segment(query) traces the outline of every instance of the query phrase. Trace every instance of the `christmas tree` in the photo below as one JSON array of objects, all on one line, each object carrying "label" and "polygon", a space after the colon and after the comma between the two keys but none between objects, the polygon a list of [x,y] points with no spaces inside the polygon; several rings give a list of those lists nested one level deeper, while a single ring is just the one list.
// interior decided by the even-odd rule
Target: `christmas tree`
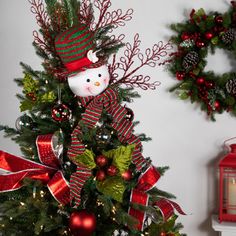
[{"label": "christmas tree", "polygon": [[[34,46],[37,54],[42,58],[42,71],[35,70],[22,62],[23,78],[14,80],[22,87],[22,94],[17,95],[20,101],[20,108],[23,113],[16,121],[16,129],[0,125],[7,137],[11,137],[21,148],[23,158],[0,150],[0,168],[6,171],[0,177],[0,209],[1,213],[0,224],[1,235],[78,235],[82,236],[97,235],[105,236],[118,235],[180,235],[181,224],[176,222],[177,217],[176,212],[184,214],[178,204],[171,200],[174,196],[155,187],[156,182],[168,167],[154,167],[149,159],[142,156],[142,142],[151,140],[144,134],[134,135],[134,127],[138,123],[133,121],[134,115],[131,109],[125,105],[140,95],[133,89],[137,87],[143,89],[155,89],[158,83],[150,81],[150,77],[138,73],[143,66],[156,67],[160,59],[166,55],[171,45],[160,42],[141,54],[139,34],[135,34],[133,43],[124,43],[124,35],[112,35],[115,28],[122,26],[132,18],[133,11],[129,9],[123,13],[121,9],[110,11],[111,1],[107,0],[61,0],[44,0],[30,0],[31,10],[35,16],[40,29],[34,32]],[[118,59],[116,53],[121,47],[125,55]]]}]

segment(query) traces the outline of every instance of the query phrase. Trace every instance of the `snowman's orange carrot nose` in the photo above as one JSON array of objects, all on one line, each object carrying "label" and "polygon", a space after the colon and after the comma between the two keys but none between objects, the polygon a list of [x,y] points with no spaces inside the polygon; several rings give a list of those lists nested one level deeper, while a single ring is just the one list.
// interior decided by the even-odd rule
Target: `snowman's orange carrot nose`
[{"label": "snowman's orange carrot nose", "polygon": [[93,84],[96,86],[100,86],[100,81],[99,83],[98,81]]}]

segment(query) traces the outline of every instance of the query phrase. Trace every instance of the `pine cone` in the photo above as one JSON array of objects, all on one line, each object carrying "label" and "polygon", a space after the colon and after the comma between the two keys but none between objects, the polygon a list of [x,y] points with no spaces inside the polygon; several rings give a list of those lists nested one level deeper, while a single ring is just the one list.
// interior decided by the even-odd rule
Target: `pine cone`
[{"label": "pine cone", "polygon": [[198,61],[199,61],[199,57],[197,52],[193,51],[188,52],[190,53],[186,53],[188,54],[184,57],[182,65],[185,70],[188,70],[197,65]]},{"label": "pine cone", "polygon": [[232,44],[236,37],[235,38],[236,34],[236,33],[235,29],[230,28],[230,29],[223,34],[221,38],[224,44]]},{"label": "pine cone", "polygon": [[236,95],[236,79],[231,79],[229,80],[228,80],[225,86],[228,93],[234,95]]}]

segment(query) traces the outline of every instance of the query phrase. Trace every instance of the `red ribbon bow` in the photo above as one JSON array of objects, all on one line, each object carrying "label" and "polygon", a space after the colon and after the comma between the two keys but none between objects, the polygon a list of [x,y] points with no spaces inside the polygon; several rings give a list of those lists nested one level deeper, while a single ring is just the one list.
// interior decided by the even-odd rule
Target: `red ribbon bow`
[{"label": "red ribbon bow", "polygon": [[46,184],[49,190],[55,199],[60,203],[64,205],[69,204],[70,191],[69,187],[60,169],[60,165],[58,157],[55,154],[53,150],[53,143],[52,145],[53,134],[49,134],[47,135],[39,135],[36,141],[37,146],[38,150],[39,158],[42,164],[28,160],[24,158],[16,156],[10,154],[0,150],[0,168],[8,172],[0,174],[0,192],[14,191],[22,187],[22,182],[25,178],[29,178],[35,180],[39,180]]}]

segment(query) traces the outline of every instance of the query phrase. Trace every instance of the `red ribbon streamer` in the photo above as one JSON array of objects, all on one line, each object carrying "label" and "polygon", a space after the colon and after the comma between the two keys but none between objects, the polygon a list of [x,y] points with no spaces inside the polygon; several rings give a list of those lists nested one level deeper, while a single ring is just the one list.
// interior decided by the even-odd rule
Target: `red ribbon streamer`
[{"label": "red ribbon streamer", "polygon": [[40,164],[5,152],[0,150],[0,168],[8,172],[0,175],[0,192],[4,192],[16,190],[22,187],[22,181],[26,178],[30,178],[35,180],[39,180],[48,186],[49,190],[57,201],[62,204],[65,205],[69,203],[70,191],[68,184],[64,178],[63,174],[59,169],[58,162],[59,164],[58,158],[54,155],[52,144],[53,134],[43,135],[38,136],[37,140],[37,144],[40,161],[44,164]]},{"label": "red ribbon streamer", "polygon": [[165,199],[163,198],[158,201],[154,203],[154,206],[158,207],[162,214],[165,221],[166,221],[174,214],[174,210],[175,210],[179,211],[177,212],[183,215],[186,215],[179,205],[175,202],[168,199]]},{"label": "red ribbon streamer", "polygon": [[[145,192],[147,191],[154,187],[160,177],[160,173],[156,170],[156,168],[151,165],[147,169],[140,177],[138,181],[137,187],[131,191],[131,200],[130,198],[131,203],[135,203],[141,205],[147,206],[149,197],[147,193]],[[139,223],[136,227],[137,227],[137,229],[142,231],[143,230],[143,226],[145,219],[145,212],[137,210],[131,207],[129,209],[129,214],[137,219],[138,219]]]},{"label": "red ribbon streamer", "polygon": [[[148,205],[149,195],[144,192],[140,191],[136,189],[133,189],[131,193],[130,201],[137,204],[146,206]],[[143,211],[138,210],[133,208],[129,208],[129,212],[127,213],[132,216],[138,220],[138,225],[136,225],[136,228],[139,230],[143,231],[143,226],[146,213]]]}]

